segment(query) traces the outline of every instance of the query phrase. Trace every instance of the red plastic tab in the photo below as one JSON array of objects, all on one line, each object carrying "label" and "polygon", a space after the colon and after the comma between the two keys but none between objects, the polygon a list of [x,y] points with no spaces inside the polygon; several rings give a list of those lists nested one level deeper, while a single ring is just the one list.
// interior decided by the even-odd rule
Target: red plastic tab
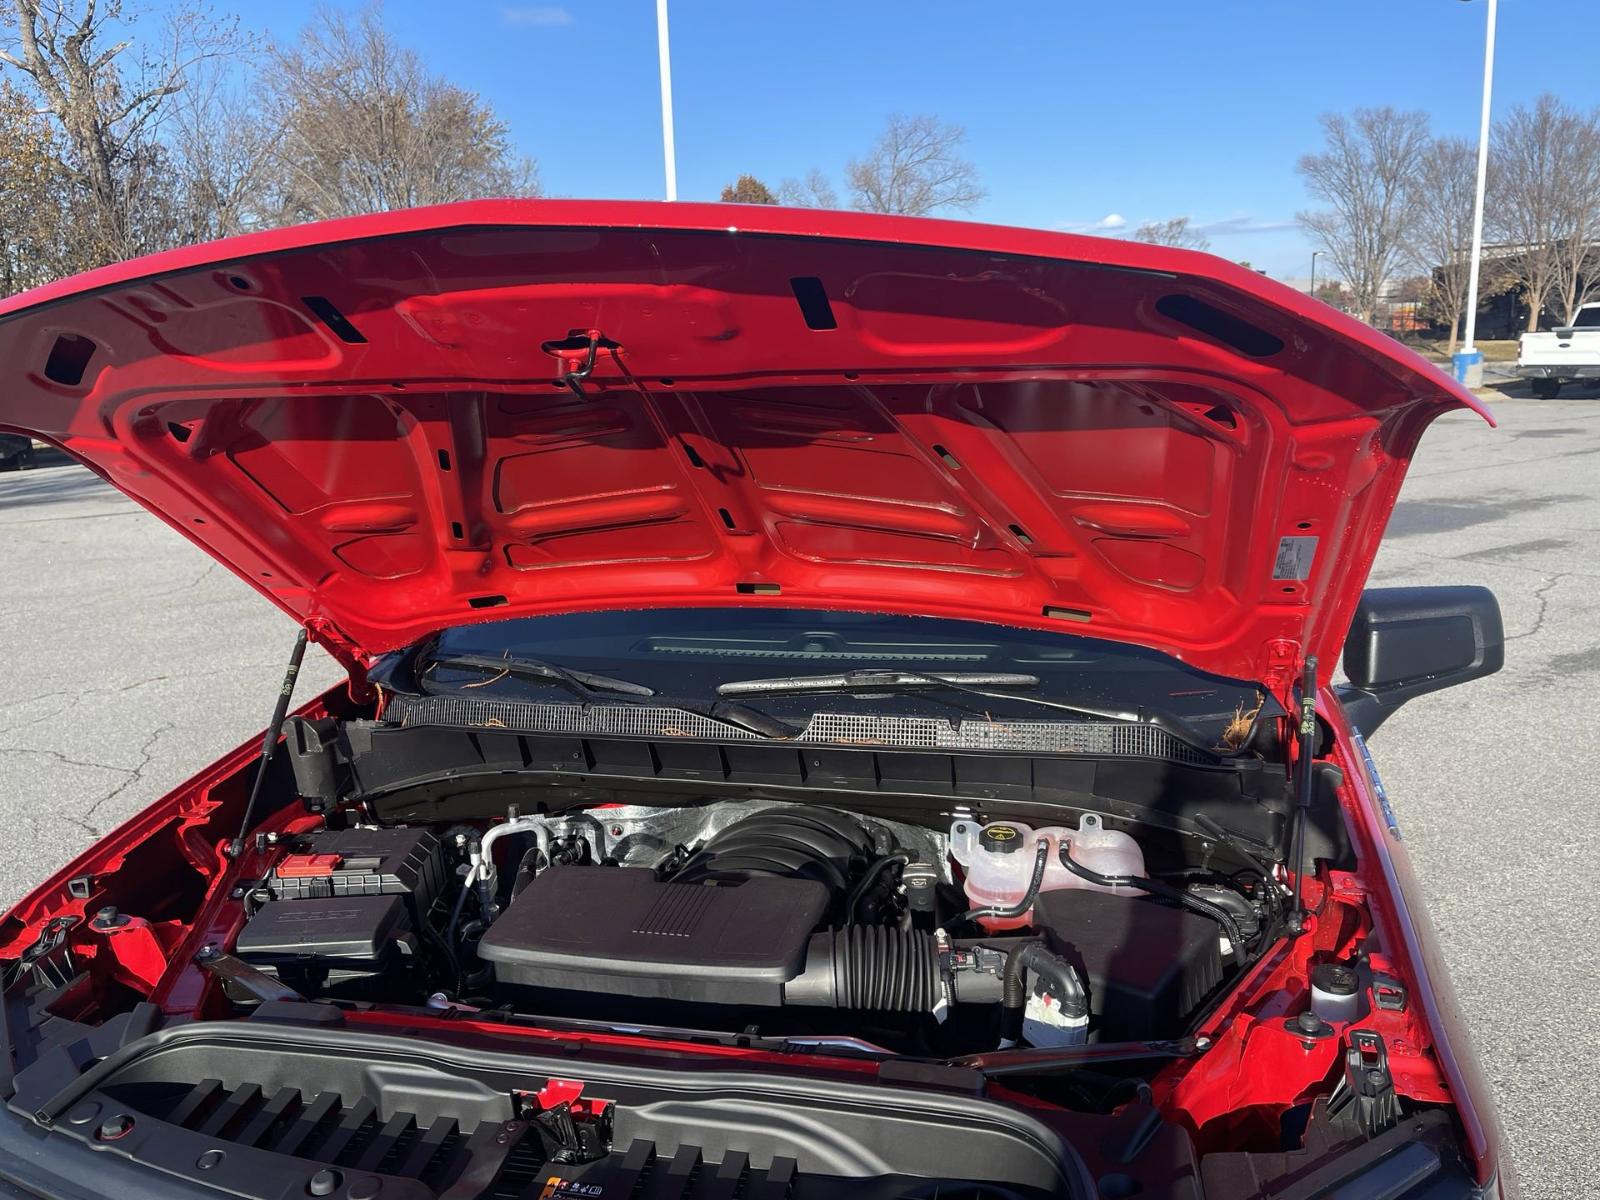
[{"label": "red plastic tab", "polygon": [[598,1118],[610,1105],[611,1101],[602,1099],[583,1099],[584,1082],[576,1080],[551,1078],[544,1087],[532,1094],[540,1112],[546,1111],[568,1102],[576,1115]]},{"label": "red plastic tab", "polygon": [[275,873],[278,878],[294,878],[319,877],[332,874],[341,864],[343,858],[336,854],[298,854],[288,856],[277,866]]}]

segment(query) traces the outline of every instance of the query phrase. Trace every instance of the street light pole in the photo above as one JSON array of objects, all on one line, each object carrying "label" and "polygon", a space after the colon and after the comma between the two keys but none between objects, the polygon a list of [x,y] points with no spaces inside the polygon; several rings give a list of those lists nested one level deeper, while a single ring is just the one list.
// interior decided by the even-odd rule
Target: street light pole
[{"label": "street light pole", "polygon": [[1478,152],[1475,201],[1464,344],[1453,360],[1457,380],[1470,386],[1482,385],[1483,357],[1475,346],[1489,146],[1491,127],[1491,103],[1498,0],[1487,0],[1487,16],[1479,145]]},{"label": "street light pole", "polygon": [[1311,266],[1310,285],[1308,293],[1312,298],[1315,298],[1316,268],[1316,263],[1317,259],[1323,252],[1319,250],[1313,252],[1311,259]]},{"label": "street light pole", "polygon": [[668,21],[668,0],[657,0],[658,47],[665,171],[665,183],[666,199],[671,202],[677,200],[677,192]]}]

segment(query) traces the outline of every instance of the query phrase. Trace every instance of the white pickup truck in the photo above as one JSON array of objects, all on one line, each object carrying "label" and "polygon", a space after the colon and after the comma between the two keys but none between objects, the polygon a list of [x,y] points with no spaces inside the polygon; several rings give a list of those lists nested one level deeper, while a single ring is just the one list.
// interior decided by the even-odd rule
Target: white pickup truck
[{"label": "white pickup truck", "polygon": [[1549,332],[1526,333],[1520,337],[1516,374],[1531,381],[1535,396],[1545,399],[1556,398],[1564,383],[1580,380],[1600,381],[1600,302],[1583,306],[1570,327],[1561,327]]}]

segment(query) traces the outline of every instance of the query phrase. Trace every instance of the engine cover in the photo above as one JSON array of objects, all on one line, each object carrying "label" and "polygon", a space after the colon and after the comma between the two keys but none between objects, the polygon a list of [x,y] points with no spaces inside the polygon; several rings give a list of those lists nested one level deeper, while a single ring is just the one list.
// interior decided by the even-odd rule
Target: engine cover
[{"label": "engine cover", "polygon": [[809,937],[822,921],[830,900],[830,888],[817,880],[755,874],[735,884],[697,884],[659,881],[651,869],[557,865],[536,876],[483,936],[478,957],[493,964],[500,984],[572,992],[607,993],[717,1005],[774,1007],[783,1002],[783,985],[802,973]]}]

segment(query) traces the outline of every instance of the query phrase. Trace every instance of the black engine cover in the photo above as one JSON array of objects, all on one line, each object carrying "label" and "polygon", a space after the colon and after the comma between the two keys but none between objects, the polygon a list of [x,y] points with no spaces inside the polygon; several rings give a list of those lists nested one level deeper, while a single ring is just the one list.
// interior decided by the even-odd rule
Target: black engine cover
[{"label": "black engine cover", "polygon": [[697,884],[659,881],[651,870],[639,868],[556,866],[535,877],[484,935],[477,950],[480,958],[493,964],[501,985],[658,998],[716,1005],[773,1007],[782,1003],[784,984],[801,974],[810,934],[823,921],[831,890],[819,880],[755,875],[735,884]]}]

